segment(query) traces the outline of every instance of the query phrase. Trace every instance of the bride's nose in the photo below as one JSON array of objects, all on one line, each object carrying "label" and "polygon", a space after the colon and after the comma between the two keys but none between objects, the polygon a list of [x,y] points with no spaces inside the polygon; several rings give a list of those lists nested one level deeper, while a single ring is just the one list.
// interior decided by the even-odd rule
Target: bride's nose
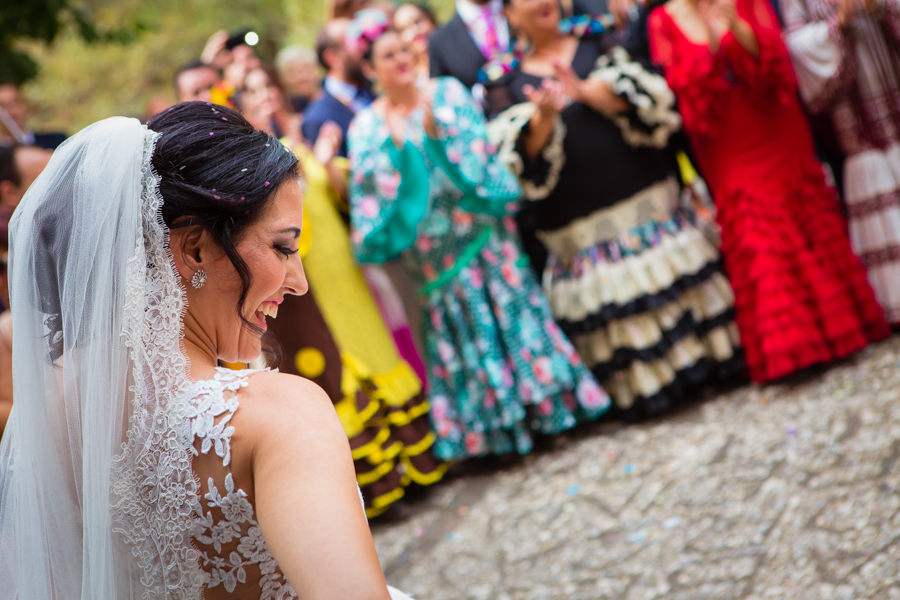
[{"label": "bride's nose", "polygon": [[289,261],[289,265],[283,286],[287,289],[287,293],[300,296],[306,294],[309,288],[301,257],[297,256],[295,261]]}]

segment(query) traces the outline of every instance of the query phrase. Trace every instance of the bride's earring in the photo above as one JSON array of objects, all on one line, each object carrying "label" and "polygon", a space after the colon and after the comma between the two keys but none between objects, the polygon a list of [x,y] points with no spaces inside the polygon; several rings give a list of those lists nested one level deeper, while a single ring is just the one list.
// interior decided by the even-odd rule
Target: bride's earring
[{"label": "bride's earring", "polygon": [[205,284],[207,279],[207,275],[204,270],[200,269],[195,272],[191,280],[191,285],[196,289],[200,289]]}]

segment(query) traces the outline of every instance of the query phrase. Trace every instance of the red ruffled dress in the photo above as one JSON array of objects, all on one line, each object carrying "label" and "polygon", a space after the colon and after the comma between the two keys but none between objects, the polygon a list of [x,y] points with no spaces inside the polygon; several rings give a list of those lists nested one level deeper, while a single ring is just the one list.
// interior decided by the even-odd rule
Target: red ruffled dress
[{"label": "red ruffled dress", "polygon": [[868,282],[863,265],[851,249],[844,220],[833,188],[829,186],[814,152],[810,129],[799,103],[794,75],[776,17],[767,0],[737,0],[737,13],[752,26],[760,49],[758,58],[747,52],[731,32],[725,35],[716,52],[687,38],[663,6],[655,9],[648,20],[652,59],[664,68],[667,81],[677,97],[684,125],[717,205],[725,267],[735,293],[736,320],[742,337],[750,377],[757,382],[771,381],[808,366],[844,357],[865,347],[871,341],[889,336],[890,330]]}]

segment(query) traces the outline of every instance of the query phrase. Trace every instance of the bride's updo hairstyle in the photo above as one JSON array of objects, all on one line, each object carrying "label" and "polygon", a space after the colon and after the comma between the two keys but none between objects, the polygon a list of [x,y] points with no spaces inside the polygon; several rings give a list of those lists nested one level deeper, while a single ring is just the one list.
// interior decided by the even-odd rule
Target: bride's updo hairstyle
[{"label": "bride's updo hairstyle", "polygon": [[[299,176],[297,157],[275,138],[254,128],[244,117],[230,108],[199,101],[179,104],[151,118],[146,126],[160,134],[152,158],[153,167],[161,179],[159,188],[163,201],[161,212],[166,226],[171,230],[198,225],[207,230],[221,247],[239,275],[242,285],[241,295],[237,308],[239,316],[251,284],[251,274],[245,262],[237,252],[236,246],[245,230],[262,215],[274,193],[286,179]],[[253,326],[240,315],[247,326]]]}]

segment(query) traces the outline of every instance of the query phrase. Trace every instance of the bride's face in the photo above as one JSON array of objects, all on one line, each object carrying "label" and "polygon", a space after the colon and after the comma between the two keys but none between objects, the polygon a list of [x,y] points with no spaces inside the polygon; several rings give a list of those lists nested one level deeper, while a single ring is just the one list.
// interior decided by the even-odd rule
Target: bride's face
[{"label": "bride's face", "polygon": [[188,310],[214,345],[218,358],[227,362],[249,362],[259,356],[261,349],[261,337],[267,326],[267,318],[276,318],[279,306],[287,294],[302,295],[309,290],[298,249],[299,236],[302,225],[302,202],[299,181],[289,176],[273,195],[267,208],[256,222],[247,228],[236,245],[236,250],[248,267],[252,282],[241,310],[242,317],[259,328],[249,328],[238,316],[235,309],[240,299],[241,282],[237,272],[223,251],[209,263],[207,284],[199,290],[188,289]]}]

